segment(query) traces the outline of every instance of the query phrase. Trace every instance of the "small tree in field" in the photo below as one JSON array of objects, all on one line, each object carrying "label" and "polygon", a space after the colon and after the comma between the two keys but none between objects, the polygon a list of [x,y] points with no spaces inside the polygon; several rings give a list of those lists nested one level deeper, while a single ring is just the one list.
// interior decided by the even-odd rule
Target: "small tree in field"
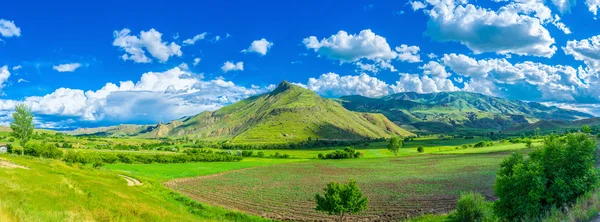
[{"label": "small tree in field", "polygon": [[388,150],[394,153],[395,156],[397,156],[400,148],[403,146],[403,140],[399,137],[392,137],[389,142],[388,146]]},{"label": "small tree in field", "polygon": [[316,206],[315,210],[325,212],[331,215],[340,215],[339,221],[343,221],[344,215],[349,214],[356,214],[368,208],[368,198],[363,196],[363,195],[355,181],[352,180],[345,184],[334,182],[329,183],[324,190],[325,191],[324,195],[316,194],[315,198],[316,200]]},{"label": "small tree in field", "polygon": [[24,155],[25,144],[26,144],[33,134],[34,126],[32,122],[33,120],[33,115],[28,107],[24,104],[20,104],[16,106],[15,111],[12,115],[14,121],[9,125],[12,130],[11,135],[16,138],[20,140],[19,144],[22,146],[21,155]]}]

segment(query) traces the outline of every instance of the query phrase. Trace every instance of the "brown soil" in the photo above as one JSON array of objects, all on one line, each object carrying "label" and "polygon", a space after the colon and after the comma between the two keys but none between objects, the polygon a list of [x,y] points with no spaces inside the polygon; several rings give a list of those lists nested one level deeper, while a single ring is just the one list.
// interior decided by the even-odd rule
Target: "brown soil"
[{"label": "brown soil", "polygon": [[14,169],[18,168],[23,169],[29,169],[29,168],[19,165],[15,164],[4,159],[0,159],[0,168]]}]

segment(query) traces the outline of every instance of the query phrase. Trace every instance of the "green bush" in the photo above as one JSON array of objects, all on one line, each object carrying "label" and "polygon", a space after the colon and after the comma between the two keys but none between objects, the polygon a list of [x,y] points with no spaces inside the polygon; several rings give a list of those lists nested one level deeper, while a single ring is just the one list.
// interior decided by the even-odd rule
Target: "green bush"
[{"label": "green bush", "polygon": [[321,154],[320,153],[319,158],[324,159],[343,159],[358,158],[362,156],[362,153],[359,152],[352,148],[349,148],[349,147],[342,150],[337,150],[333,152],[325,154],[326,155]]},{"label": "green bush", "polygon": [[495,221],[494,217],[493,210],[491,202],[487,202],[483,196],[478,193],[469,192],[461,194],[456,207],[456,210],[451,213],[448,217],[449,221],[456,222],[480,222]]},{"label": "green bush", "polygon": [[265,156],[264,152],[260,151],[256,154],[258,155],[256,156],[261,158]]},{"label": "green bush", "polygon": [[547,137],[543,147],[532,152],[529,159],[525,159],[521,153],[514,153],[503,161],[495,183],[495,194],[499,198],[494,205],[494,210],[498,216],[508,221],[523,220],[529,220],[541,217],[553,208],[560,208],[570,205],[581,195],[597,187],[599,180],[598,174],[594,169],[596,150],[596,141],[585,134],[579,133],[575,134],[568,134],[562,138],[555,136]]},{"label": "green bush", "polygon": [[419,147],[418,146],[417,151],[420,153],[424,152],[424,148],[423,147]]},{"label": "green bush", "polygon": [[38,144],[34,143],[30,143],[25,146],[24,154],[27,155],[31,156],[49,158],[53,158],[57,159],[62,157],[63,156],[63,152],[52,144],[50,143],[44,143]]}]

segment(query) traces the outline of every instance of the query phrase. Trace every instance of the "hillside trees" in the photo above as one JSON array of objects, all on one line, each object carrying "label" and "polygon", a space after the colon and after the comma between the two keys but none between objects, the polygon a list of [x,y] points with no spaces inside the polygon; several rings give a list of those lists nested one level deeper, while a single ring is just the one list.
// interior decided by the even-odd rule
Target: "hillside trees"
[{"label": "hillside trees", "polygon": [[328,184],[323,195],[317,194],[315,196],[316,202],[316,206],[315,210],[325,212],[331,215],[339,215],[339,221],[343,221],[344,216],[347,214],[356,214],[368,208],[368,197],[364,197],[360,189],[357,185],[355,181],[352,180],[345,184],[341,184],[336,182],[332,182]]},{"label": "hillside trees", "polygon": [[24,104],[20,104],[15,107],[15,113],[12,114],[13,120],[12,124],[10,122],[10,127],[12,131],[11,135],[16,138],[20,140],[19,144],[22,146],[21,155],[24,155],[24,148],[26,143],[30,140],[33,133],[34,127],[33,122],[32,124],[33,119],[33,115],[28,107]]}]

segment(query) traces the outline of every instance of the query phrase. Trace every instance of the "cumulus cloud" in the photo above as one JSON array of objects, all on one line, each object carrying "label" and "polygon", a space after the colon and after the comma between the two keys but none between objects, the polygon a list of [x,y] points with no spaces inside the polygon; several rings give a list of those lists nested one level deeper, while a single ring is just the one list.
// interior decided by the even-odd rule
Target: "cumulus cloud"
[{"label": "cumulus cloud", "polygon": [[244,52],[252,52],[257,53],[263,55],[263,56],[267,54],[268,50],[274,45],[272,42],[270,42],[264,38],[261,38],[263,39],[253,41],[248,49],[245,49],[241,51]]},{"label": "cumulus cloud", "polygon": [[243,62],[239,62],[235,63],[230,61],[226,61],[222,67],[221,66],[222,71],[226,73],[230,71],[243,71],[244,69]]},{"label": "cumulus cloud", "polygon": [[2,19],[0,19],[0,35],[4,37],[18,37],[21,35],[21,31],[20,28],[15,25],[14,21],[10,21]]},{"label": "cumulus cloud", "polygon": [[180,46],[173,42],[169,44],[162,41],[162,34],[154,29],[150,29],[149,31],[141,31],[139,36],[131,35],[131,31],[128,29],[123,29],[119,31],[114,30],[114,37],[113,46],[119,47],[126,52],[120,57],[124,60],[131,60],[137,63],[149,63],[153,60],[147,57],[146,52],[147,52],[153,57],[164,63],[172,56],[182,56],[181,46]]},{"label": "cumulus cloud", "polygon": [[[210,80],[203,80],[201,76],[177,67],[163,72],[145,72],[137,82],[129,81],[122,81],[117,84],[108,83],[103,87],[95,91],[86,91],[78,89],[60,88],[47,95],[26,97],[23,101],[7,100],[0,100],[0,120],[2,120],[2,114],[7,114],[19,103],[26,103],[36,115],[47,119],[41,122],[51,122],[57,119],[69,119],[72,125],[76,125],[88,123],[103,123],[144,122],[149,123],[161,121],[167,121],[196,114],[206,110],[214,110],[223,106],[266,91],[266,88],[257,87],[247,88],[221,78]],[[3,74],[7,68],[1,68],[0,79]]]},{"label": "cumulus cloud", "polygon": [[395,48],[395,51],[399,53],[398,54],[397,56],[398,60],[407,62],[412,63],[421,62],[420,56],[419,54],[420,48],[417,46],[409,46],[404,44],[400,46]]},{"label": "cumulus cloud", "polygon": [[413,11],[415,11],[426,8],[426,6],[423,2],[417,1],[413,1],[409,2]]},{"label": "cumulus cloud", "polygon": [[583,61],[587,66],[596,70],[600,70],[600,34],[586,39],[578,40],[574,40],[568,41],[565,47],[562,48],[566,55],[571,55],[577,60]]},{"label": "cumulus cloud", "polygon": [[4,88],[6,82],[10,76],[11,74],[8,68],[9,67],[5,65],[5,66],[0,67],[0,91],[3,87]]},{"label": "cumulus cloud", "polygon": [[194,36],[193,38],[187,39],[183,41],[183,45],[194,45],[197,41],[205,39],[207,32],[205,32]]},{"label": "cumulus cloud", "polygon": [[597,12],[600,7],[600,0],[586,0],[585,3],[588,7],[589,11],[593,13],[595,17],[596,15],[597,17]]},{"label": "cumulus cloud", "polygon": [[384,82],[376,78],[363,73],[358,76],[354,76],[350,75],[346,76],[341,76],[335,73],[329,73],[323,74],[317,78],[310,78],[304,87],[312,90],[322,95],[329,97],[335,97],[347,95],[360,95],[370,97],[377,97],[387,95],[389,92],[389,86]]},{"label": "cumulus cloud", "polygon": [[201,60],[201,58],[195,58],[193,64],[194,67],[198,65]]},{"label": "cumulus cloud", "polygon": [[529,55],[547,57],[553,56],[557,48],[553,45],[555,41],[543,24],[551,23],[555,20],[551,17],[551,11],[542,3],[535,1],[512,2],[495,11],[464,2],[428,0],[433,6],[431,10],[424,10],[430,18],[427,25],[427,34],[435,40],[460,42],[476,53],[493,52],[501,54],[508,54]]},{"label": "cumulus cloud", "polygon": [[557,9],[558,9],[560,13],[566,13],[570,12],[571,7],[575,6],[576,1],[574,0],[552,0],[552,2]]},{"label": "cumulus cloud", "polygon": [[445,91],[459,91],[460,89],[454,85],[452,81],[448,79],[436,77],[430,77],[426,75],[410,74],[404,73],[400,73],[400,79],[396,83],[396,84],[391,86],[394,93],[405,92],[430,93],[440,92]]},{"label": "cumulus cloud", "polygon": [[53,66],[53,69],[59,72],[72,72],[76,70],[77,68],[81,67],[81,64],[79,63],[69,63],[67,64],[62,64]]},{"label": "cumulus cloud", "polygon": [[319,41],[316,36],[311,36],[303,40],[303,44],[309,49],[312,49],[316,52],[329,58],[339,60],[343,62],[353,62],[364,58],[374,60],[388,60],[396,58],[397,54],[392,50],[384,37],[375,34],[370,29],[366,29],[357,34],[349,34],[342,30],[336,34]]}]

